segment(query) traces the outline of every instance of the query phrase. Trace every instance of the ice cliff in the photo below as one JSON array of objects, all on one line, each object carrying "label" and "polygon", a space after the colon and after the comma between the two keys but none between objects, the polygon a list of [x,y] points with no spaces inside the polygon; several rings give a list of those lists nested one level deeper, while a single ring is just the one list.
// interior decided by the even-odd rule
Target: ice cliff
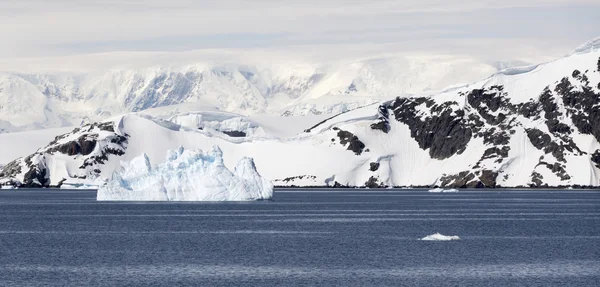
[{"label": "ice cliff", "polygon": [[168,150],[165,162],[152,166],[147,155],[143,154],[127,162],[122,163],[122,168],[113,174],[112,179],[98,189],[97,200],[168,201],[241,201],[271,199],[273,195],[273,186],[271,182],[265,179],[257,172],[253,159],[245,157],[240,160],[232,173],[224,164],[222,151],[216,145],[211,153],[197,149],[191,149],[187,150],[182,147],[175,150]]}]

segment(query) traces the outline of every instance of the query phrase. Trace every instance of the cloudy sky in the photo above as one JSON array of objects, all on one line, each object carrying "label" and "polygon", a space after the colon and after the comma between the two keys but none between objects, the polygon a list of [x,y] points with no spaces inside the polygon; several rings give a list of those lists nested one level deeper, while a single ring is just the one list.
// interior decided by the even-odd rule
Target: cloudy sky
[{"label": "cloudy sky", "polygon": [[8,0],[0,2],[0,60],[66,56],[115,52],[178,52],[213,49],[243,52],[251,50],[290,50],[317,53],[324,50],[332,57],[354,49],[376,52],[431,51],[443,53],[474,54],[490,59],[507,60],[525,60],[560,56],[588,39],[600,36],[600,0],[470,0],[456,1],[434,0],[300,0],[224,0],[216,1],[194,0],[51,0]]}]

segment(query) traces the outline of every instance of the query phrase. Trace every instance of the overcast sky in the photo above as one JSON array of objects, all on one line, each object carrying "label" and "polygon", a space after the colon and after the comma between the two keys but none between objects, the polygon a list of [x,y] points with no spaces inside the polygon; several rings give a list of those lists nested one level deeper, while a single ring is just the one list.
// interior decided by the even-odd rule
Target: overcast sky
[{"label": "overcast sky", "polygon": [[430,51],[449,53],[476,54],[490,59],[507,60],[519,59],[523,60],[560,56],[591,38],[600,36],[600,0],[465,0],[461,1],[423,0],[394,1],[388,0],[222,0],[216,1],[194,0],[91,0],[2,0],[0,4],[0,59],[11,60],[22,58],[65,56],[122,51],[153,51],[176,52],[207,49],[225,49],[238,51],[266,49],[305,51],[329,51],[332,57],[346,49],[368,48],[379,52]]}]

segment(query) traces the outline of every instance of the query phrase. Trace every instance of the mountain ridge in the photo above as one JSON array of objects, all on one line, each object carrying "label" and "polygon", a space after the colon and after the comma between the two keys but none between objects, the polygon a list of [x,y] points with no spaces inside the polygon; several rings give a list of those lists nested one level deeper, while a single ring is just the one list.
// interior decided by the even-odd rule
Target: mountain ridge
[{"label": "mountain ridge", "polygon": [[596,124],[600,119],[600,51],[591,48],[588,52],[575,53],[551,62],[522,69],[517,72],[500,72],[472,84],[459,86],[441,92],[401,97],[342,113],[306,127],[305,131],[295,136],[283,137],[272,134],[260,124],[244,116],[220,112],[195,111],[166,119],[150,115],[128,114],[103,123],[91,123],[59,137],[52,143],[33,154],[7,164],[0,173],[0,185],[46,186],[57,185],[65,181],[87,183],[101,182],[119,168],[119,163],[145,152],[153,163],[160,162],[168,149],[177,147],[209,149],[217,144],[227,156],[223,161],[229,166],[244,156],[253,157],[259,172],[279,186],[355,186],[378,187],[401,186],[484,187],[535,187],[600,186],[600,126]]},{"label": "mountain ridge", "polygon": [[0,73],[0,128],[7,132],[80,125],[82,121],[99,121],[119,114],[178,104],[210,106],[223,111],[247,115],[268,114],[291,116],[342,112],[403,94],[412,94],[444,88],[449,85],[473,80],[496,70],[494,66],[469,57],[433,55],[384,58],[375,58],[331,64],[274,64],[256,65],[234,64],[197,64],[174,67],[158,66],[135,69],[115,69],[97,72],[67,72],[34,74],[30,73]]}]

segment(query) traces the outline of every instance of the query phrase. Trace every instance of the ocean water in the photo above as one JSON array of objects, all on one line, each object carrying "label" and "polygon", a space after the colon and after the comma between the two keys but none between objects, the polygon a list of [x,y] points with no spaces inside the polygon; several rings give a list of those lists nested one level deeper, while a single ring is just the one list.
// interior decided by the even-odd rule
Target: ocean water
[{"label": "ocean water", "polygon": [[[94,191],[42,190],[0,191],[0,286],[319,286],[598,286],[600,282],[600,191],[509,191],[485,190],[438,194],[419,190],[378,190],[345,191],[311,190],[277,191],[274,201],[239,203],[164,203],[96,202]],[[459,241],[422,241],[418,239],[436,233],[461,236]]]}]

